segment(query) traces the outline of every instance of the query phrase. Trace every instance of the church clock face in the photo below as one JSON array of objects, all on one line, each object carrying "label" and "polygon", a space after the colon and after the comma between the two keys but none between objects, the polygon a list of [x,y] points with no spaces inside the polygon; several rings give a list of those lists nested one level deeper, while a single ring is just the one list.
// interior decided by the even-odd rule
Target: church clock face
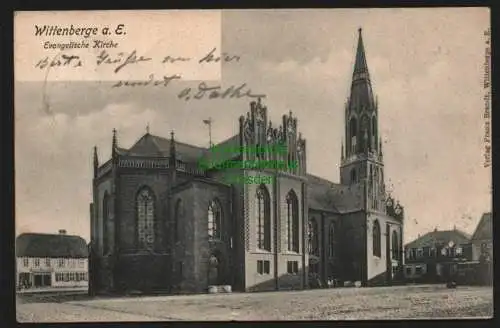
[{"label": "church clock face", "polygon": [[398,207],[395,209],[395,213],[398,215],[402,214],[401,213],[401,209],[402,208]]}]

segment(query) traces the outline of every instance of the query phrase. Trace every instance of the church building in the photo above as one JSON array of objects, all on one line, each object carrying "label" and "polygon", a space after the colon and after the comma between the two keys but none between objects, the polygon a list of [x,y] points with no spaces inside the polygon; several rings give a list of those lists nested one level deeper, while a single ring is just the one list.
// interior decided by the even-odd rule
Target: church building
[{"label": "church building", "polygon": [[[101,163],[94,147],[93,201],[90,205],[91,226],[90,267],[90,292],[94,294],[139,292],[148,293],[203,293],[211,286],[231,285],[234,291],[309,289],[312,275],[322,280],[359,281],[363,286],[388,285],[401,278],[403,265],[403,207],[388,194],[385,188],[382,144],[378,129],[379,109],[373,93],[360,29],[350,94],[345,106],[345,131],[338,133],[346,135],[340,159],[340,184],[307,173],[307,145],[298,128],[298,119],[289,111],[278,124],[268,120],[268,110],[261,101],[251,102],[247,115],[239,118],[239,133],[216,145],[220,149],[240,149],[234,152],[214,152],[209,149],[177,141],[173,132],[166,138],[147,133],[128,149],[119,146],[117,135],[113,130],[111,159]],[[298,164],[281,167],[246,168],[198,165],[208,162],[272,160]],[[248,149],[284,145],[285,152],[253,152]],[[271,177],[261,184],[241,183],[248,178],[259,176]],[[239,178],[228,182],[228,175]]]}]

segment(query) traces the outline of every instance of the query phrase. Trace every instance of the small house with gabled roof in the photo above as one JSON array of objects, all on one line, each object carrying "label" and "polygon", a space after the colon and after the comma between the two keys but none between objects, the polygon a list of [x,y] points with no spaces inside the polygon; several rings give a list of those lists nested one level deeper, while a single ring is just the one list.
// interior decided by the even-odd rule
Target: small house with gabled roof
[{"label": "small house with gabled roof", "polygon": [[58,234],[30,233],[23,233],[16,238],[16,287],[24,289],[29,288],[84,287],[88,287],[88,254],[87,243],[82,237],[73,235],[67,235],[65,230],[60,230]]}]

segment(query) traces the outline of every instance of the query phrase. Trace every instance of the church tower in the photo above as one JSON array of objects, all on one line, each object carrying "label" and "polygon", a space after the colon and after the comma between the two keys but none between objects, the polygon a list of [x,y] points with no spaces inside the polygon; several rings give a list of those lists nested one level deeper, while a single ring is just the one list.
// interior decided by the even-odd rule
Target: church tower
[{"label": "church tower", "polygon": [[373,94],[362,36],[362,31],[360,27],[352,81],[350,95],[345,105],[345,148],[343,142],[342,147],[340,173],[340,182],[344,185],[353,185],[366,182],[367,210],[385,211],[384,198],[385,193],[383,157],[382,152],[382,144],[379,138],[378,119],[378,104]]}]

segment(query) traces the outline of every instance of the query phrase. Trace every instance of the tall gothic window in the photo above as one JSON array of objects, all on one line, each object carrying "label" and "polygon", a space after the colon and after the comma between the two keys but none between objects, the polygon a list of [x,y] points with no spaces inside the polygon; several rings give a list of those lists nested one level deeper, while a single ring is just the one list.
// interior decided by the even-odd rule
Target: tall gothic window
[{"label": "tall gothic window", "polygon": [[210,202],[208,209],[208,236],[210,240],[220,240],[221,238],[222,211],[219,201],[215,199]]},{"label": "tall gothic window", "polygon": [[393,231],[391,240],[392,242],[392,255],[393,259],[398,260],[399,260],[399,244],[398,235],[396,231]]},{"label": "tall gothic window", "polygon": [[373,235],[372,239],[373,243],[373,255],[379,257],[381,257],[381,234],[380,225],[378,221],[379,220],[375,220],[373,224]]},{"label": "tall gothic window", "polygon": [[256,212],[257,225],[257,242],[258,248],[264,250],[271,251],[271,230],[270,207],[270,198],[267,189],[263,184],[257,189],[256,196],[256,207],[257,213]]},{"label": "tall gothic window", "polygon": [[328,236],[329,236],[328,240],[329,249],[328,247],[329,253],[329,257],[334,257],[335,253],[336,239],[336,231],[335,222],[330,223],[329,232]]},{"label": "tall gothic window", "polygon": [[136,201],[137,209],[137,220],[138,246],[142,249],[152,249],[154,245],[155,239],[155,202],[153,192],[148,188],[144,188],[139,191]]},{"label": "tall gothic window", "polygon": [[299,222],[298,203],[298,199],[295,193],[291,190],[287,195],[286,199],[287,207],[287,247],[288,251],[299,252]]},{"label": "tall gothic window", "polygon": [[103,240],[103,251],[105,255],[109,253],[110,249],[109,236],[109,230],[108,226],[109,216],[109,196],[107,192],[107,190],[104,194],[102,202],[102,216],[103,236],[102,234]]},{"label": "tall gothic window", "polygon": [[180,222],[182,214],[182,203],[181,199],[178,199],[176,202],[174,210],[174,239],[176,242],[179,241],[180,233]]},{"label": "tall gothic window", "polygon": [[351,145],[351,153],[355,153],[356,152],[356,148],[357,126],[357,122],[355,118],[351,118],[351,119],[349,124]]},{"label": "tall gothic window", "polygon": [[367,116],[363,116],[361,120],[360,133],[360,141],[359,139],[360,145],[360,150],[364,152],[368,150],[369,150],[370,146],[371,135],[370,130],[370,121],[368,117]]},{"label": "tall gothic window", "polygon": [[318,231],[318,227],[317,223],[315,219],[310,219],[308,225],[308,253],[314,255],[319,256],[319,246]]}]

